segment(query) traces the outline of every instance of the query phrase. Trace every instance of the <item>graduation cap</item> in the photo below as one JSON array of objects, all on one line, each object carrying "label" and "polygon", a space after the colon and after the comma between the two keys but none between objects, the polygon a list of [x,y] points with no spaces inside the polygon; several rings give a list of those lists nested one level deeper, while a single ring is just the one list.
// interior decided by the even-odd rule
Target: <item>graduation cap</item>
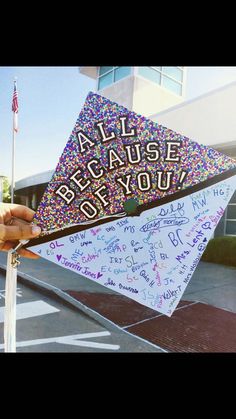
[{"label": "graduation cap", "polygon": [[80,113],[70,137],[59,160],[57,167],[37,209],[33,222],[41,227],[43,232],[41,237],[32,240],[25,246],[37,254],[63,267],[78,273],[153,309],[170,316],[177,305],[236,187],[236,161],[209,147],[200,144],[143,116],[129,110],[97,94],[90,92]]}]

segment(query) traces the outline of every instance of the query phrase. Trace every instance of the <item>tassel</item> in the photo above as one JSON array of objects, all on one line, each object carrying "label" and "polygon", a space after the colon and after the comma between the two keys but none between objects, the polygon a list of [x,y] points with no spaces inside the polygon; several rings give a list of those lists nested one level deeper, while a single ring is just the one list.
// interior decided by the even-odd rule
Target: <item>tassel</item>
[{"label": "tassel", "polygon": [[4,342],[5,352],[16,352],[16,299],[17,277],[17,267],[19,263],[19,256],[17,252],[13,249],[8,252],[7,263],[6,281],[5,304],[4,332]]}]

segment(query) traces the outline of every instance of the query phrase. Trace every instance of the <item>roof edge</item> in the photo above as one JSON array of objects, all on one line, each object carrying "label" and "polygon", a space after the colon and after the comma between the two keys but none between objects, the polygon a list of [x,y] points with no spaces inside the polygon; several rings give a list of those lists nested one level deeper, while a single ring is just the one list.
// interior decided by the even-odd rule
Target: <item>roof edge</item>
[{"label": "roof edge", "polygon": [[213,90],[211,90],[201,95],[188,100],[182,102],[167,109],[157,113],[150,115],[149,118],[151,119],[157,116],[163,115],[185,106],[192,103],[207,97],[215,94],[223,90],[225,90],[235,85],[236,87],[236,80],[234,81],[219,87]]}]

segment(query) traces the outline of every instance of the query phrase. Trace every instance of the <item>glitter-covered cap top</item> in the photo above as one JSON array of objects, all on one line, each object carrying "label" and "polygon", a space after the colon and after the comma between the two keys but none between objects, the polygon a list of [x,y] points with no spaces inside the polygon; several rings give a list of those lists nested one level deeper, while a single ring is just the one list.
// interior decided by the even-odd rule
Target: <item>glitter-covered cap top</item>
[{"label": "glitter-covered cap top", "polygon": [[231,169],[236,168],[236,161],[217,151],[194,141],[125,108],[97,94],[90,92],[80,113],[70,137],[59,160],[57,167],[46,189],[33,221],[47,231],[63,228],[123,212],[125,203],[129,199],[135,199],[138,205],[147,204],[195,185]]}]

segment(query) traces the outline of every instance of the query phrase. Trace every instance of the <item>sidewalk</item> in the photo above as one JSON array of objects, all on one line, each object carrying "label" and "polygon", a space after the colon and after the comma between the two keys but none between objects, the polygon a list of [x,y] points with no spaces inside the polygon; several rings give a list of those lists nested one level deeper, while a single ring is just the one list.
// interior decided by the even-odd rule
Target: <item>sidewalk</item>
[{"label": "sidewalk", "polygon": [[[43,259],[34,261],[22,258],[18,271],[19,280],[27,285],[48,293],[55,298],[59,298],[75,306],[106,327],[113,328],[119,327],[148,341],[161,346],[168,351],[185,351],[200,352],[205,350],[214,351],[236,351],[236,343],[231,336],[224,336],[224,341],[215,342],[215,335],[222,335],[223,330],[236,326],[236,268],[213,264],[204,262],[200,262],[190,282],[187,287],[179,305],[172,317],[168,318],[90,280]],[[6,263],[6,254],[0,251],[0,269],[4,270]],[[188,336],[185,346],[177,345],[175,341],[179,340],[181,334],[180,340],[184,342],[183,336]],[[198,335],[192,335],[193,330],[198,330]],[[203,319],[198,325],[199,318]],[[168,344],[171,339],[172,345]],[[216,328],[222,327],[220,331]]]}]

